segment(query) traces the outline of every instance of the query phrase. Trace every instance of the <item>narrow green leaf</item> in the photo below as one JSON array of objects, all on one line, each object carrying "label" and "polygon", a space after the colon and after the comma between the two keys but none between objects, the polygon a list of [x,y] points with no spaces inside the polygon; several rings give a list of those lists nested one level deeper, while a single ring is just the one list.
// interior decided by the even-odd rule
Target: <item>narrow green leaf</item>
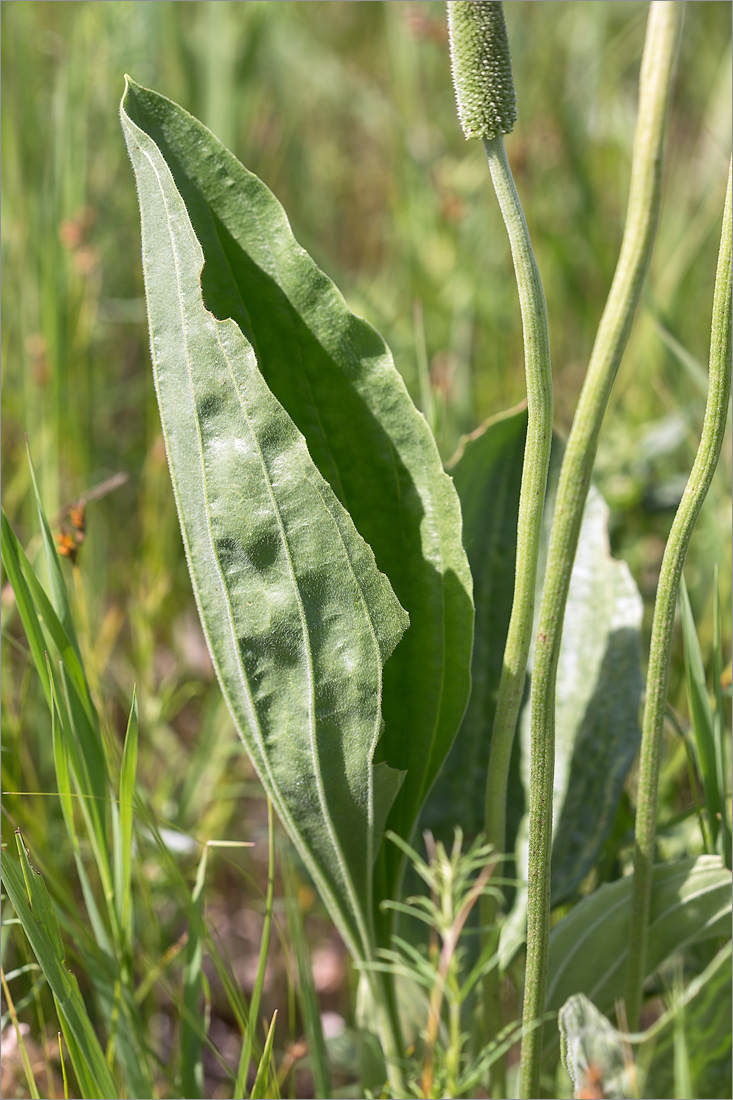
[{"label": "narrow green leaf", "polygon": [[[554,904],[570,896],[593,865],[611,829],[625,778],[639,743],[638,709],[642,687],[639,634],[642,604],[626,565],[609,557],[608,510],[599,493],[591,487],[570,588],[567,617],[559,663],[552,888]],[[461,730],[420,821],[446,841],[458,823],[469,837],[483,829],[486,774],[494,714],[513,593],[517,521],[527,414],[522,408],[496,417],[465,439],[452,468],[463,511],[466,545],[474,578],[477,613],[472,671],[473,689]],[[523,812],[528,801],[529,708],[526,704],[521,714],[508,802],[508,848],[519,833],[516,874],[526,878],[526,817]],[[541,589],[563,444],[556,438],[553,442],[538,583]],[[523,926],[524,902],[520,892],[509,928]]]},{"label": "narrow green leaf", "polygon": [[714,734],[718,795],[721,812],[720,850],[729,869],[733,866],[733,838],[731,830],[731,820],[728,808],[728,796],[730,781],[729,769],[727,763],[727,743],[725,709],[722,683],[723,667],[718,567],[716,562],[714,573],[713,596],[714,603],[713,614],[713,676],[715,705],[714,726]]},{"label": "narrow green leaf", "polygon": [[[616,998],[623,996],[628,945],[628,933],[632,879],[628,876],[613,883],[604,885],[580,902],[556,925],[551,934],[549,971],[546,1002],[548,1011],[556,1011],[572,994],[584,992],[601,1010],[610,1010]],[[731,874],[716,855],[655,866],[651,907],[647,975],[651,974],[671,955],[699,941],[730,933],[731,895]]]},{"label": "narrow green leaf", "polygon": [[[225,149],[208,130],[178,106],[128,80],[123,111],[151,140],[169,167],[205,256],[202,284],[206,304],[219,319],[232,318],[253,347],[265,382],[304,435],[312,460],[352,518],[410,617],[411,628],[385,670],[383,694],[384,733],[378,752],[391,767],[408,772],[390,813],[390,827],[408,840],[420,809],[453,740],[468,699],[473,616],[470,572],[462,544],[460,506],[450,478],[444,473],[431,431],[414,406],[384,342],[372,327],[351,313],[339,292],[294,239],[285,212],[270,191]],[[380,855],[380,880],[385,894],[393,897],[402,857],[388,844]]]},{"label": "narrow green leaf", "polygon": [[87,825],[96,863],[107,901],[113,902],[113,881],[107,839],[107,806],[110,793],[106,759],[97,722],[90,721],[89,716],[78,693],[76,685],[61,664],[61,680],[66,713],[68,717],[68,742],[71,750],[70,757]]},{"label": "narrow green leaf", "polygon": [[292,862],[286,855],[281,861],[284,881],[288,935],[289,944],[297,966],[299,1007],[307,1039],[310,1065],[314,1080],[315,1094],[323,1100],[330,1100],[332,1089],[332,1081],[321,1021],[320,1009],[313,976],[310,950],[298,897],[298,884]]},{"label": "narrow green leaf", "polygon": [[267,1082],[270,1071],[270,1067],[276,1022],[277,1018],[277,1010],[275,1010],[268,1031],[264,1049],[258,1067],[251,1094],[250,1100],[262,1100],[266,1094]]},{"label": "narrow green leaf", "polygon": [[701,780],[713,845],[717,842],[721,821],[721,810],[718,771],[718,755],[716,748],[715,725],[706,682],[703,660],[685,581],[682,575],[680,585],[680,604],[684,649],[685,670],[688,699],[693,729],[697,763]]},{"label": "narrow green leaf", "polygon": [[257,972],[250,1000],[249,1013],[249,1021],[241,1053],[234,1092],[235,1097],[244,1097],[248,1070],[254,1042],[254,1030],[257,1025],[262,994],[264,987],[267,960],[269,952],[274,902],[275,868],[275,840],[274,821],[271,802],[268,798],[268,876],[264,918],[261,936]]},{"label": "narrow green leaf", "polygon": [[75,977],[66,969],[65,958],[58,925],[51,900],[41,875],[32,868],[21,835],[17,834],[20,865],[6,855],[2,863],[2,877],[4,885],[35,956],[53,993],[76,1074],[85,1096],[114,1100],[118,1094],[87,1013]]},{"label": "narrow green leaf", "polygon": [[202,622],[224,694],[261,779],[352,952],[360,958],[372,955],[372,868],[376,852],[374,755],[381,729],[382,668],[409,621],[351,519],[311,459],[304,438],[264,382],[250,344],[233,320],[218,321],[203,304],[200,279],[205,258],[174,180],[158,146],[126,113],[136,94],[129,89],[120,114],[138,185],[152,356],[162,422],[183,537]]},{"label": "narrow green leaf", "polygon": [[[7,982],[27,968],[22,968],[6,975],[0,967],[0,981],[9,1016],[12,1020],[28,1089],[32,1100],[40,1100],[40,1096],[31,1065],[23,1033],[17,1015],[21,1007],[14,1004]],[[3,1016],[3,1029],[7,1017]]]},{"label": "narrow green leaf", "polygon": [[79,852],[78,838],[74,820],[73,796],[69,763],[68,745],[63,725],[60,719],[58,703],[53,682],[51,666],[47,656],[47,673],[52,692],[51,709],[52,731],[52,741],[58,793],[67,832],[75,853]]},{"label": "narrow green leaf", "polygon": [[[78,858],[78,847],[69,800],[73,797],[69,780],[69,765],[75,781],[83,815],[93,844],[105,891],[109,893],[110,879],[106,843],[106,825],[107,776],[97,717],[78,650],[69,637],[68,631],[58,617],[3,512],[2,517],[2,557],[15,595],[19,612],[52,717],[52,736],[62,810],[84,887],[86,876]],[[62,659],[59,685],[49,657],[44,627]],[[101,946],[106,937],[101,925],[95,922],[95,933]]]},{"label": "narrow green leaf", "polygon": [[201,1013],[201,997],[203,986],[203,942],[199,933],[203,918],[203,893],[209,848],[205,845],[200,859],[195,883],[191,898],[193,917],[189,924],[183,980],[183,1011],[181,1021],[181,1094],[191,1100],[203,1096],[202,1032],[199,1024]]},{"label": "narrow green leaf", "polygon": [[82,1097],[91,1099],[100,1095],[93,1070],[86,1060],[83,1045],[78,1042],[69,1020],[63,1009],[56,1000],[56,1007],[60,1025],[77,1079]]},{"label": "narrow green leaf", "polygon": [[131,887],[133,832],[133,806],[135,791],[138,745],[138,708],[136,690],[133,687],[133,695],[124,744],[119,783],[119,808],[121,843],[122,883],[121,922],[122,934],[130,948],[132,939],[132,898]]}]

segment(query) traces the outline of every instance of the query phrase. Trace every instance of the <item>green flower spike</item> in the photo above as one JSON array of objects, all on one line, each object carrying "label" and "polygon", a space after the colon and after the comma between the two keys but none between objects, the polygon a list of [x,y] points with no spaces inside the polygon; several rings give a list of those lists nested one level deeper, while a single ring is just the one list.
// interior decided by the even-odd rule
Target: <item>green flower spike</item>
[{"label": "green flower spike", "polygon": [[452,73],[456,96],[459,119],[466,138],[492,139],[512,131],[517,115],[510,54],[503,12],[502,3],[485,0],[451,0],[447,3]]}]

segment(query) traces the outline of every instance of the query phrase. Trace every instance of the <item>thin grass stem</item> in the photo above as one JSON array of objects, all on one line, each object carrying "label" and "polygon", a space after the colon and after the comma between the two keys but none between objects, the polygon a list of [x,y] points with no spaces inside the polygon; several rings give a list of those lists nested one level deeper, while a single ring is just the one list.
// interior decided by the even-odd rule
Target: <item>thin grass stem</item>
[{"label": "thin grass stem", "polygon": [[691,536],[718,462],[724,436],[731,391],[731,175],[729,171],[721,240],[714,292],[708,394],[700,444],[686,488],[674,519],[662,562],[653,619],[643,725],[636,821],[634,869],[626,992],[626,1007],[630,1028],[636,1030],[639,1024],[646,959],[651,886],[655,843],[659,776],[674,620],[683,568]]},{"label": "thin grass stem", "polygon": [[616,271],[600,324],[561,468],[536,643],[531,696],[531,724],[527,952],[523,1014],[524,1035],[520,1069],[520,1097],[538,1097],[543,1027],[530,1027],[544,1012],[550,925],[550,870],[554,771],[556,675],[568,589],[603,416],[628,336],[651,255],[660,210],[663,158],[671,92],[684,5],[667,0],[654,0],[650,9],[641,68],[638,116],[634,141],[630,189],[625,230]]}]

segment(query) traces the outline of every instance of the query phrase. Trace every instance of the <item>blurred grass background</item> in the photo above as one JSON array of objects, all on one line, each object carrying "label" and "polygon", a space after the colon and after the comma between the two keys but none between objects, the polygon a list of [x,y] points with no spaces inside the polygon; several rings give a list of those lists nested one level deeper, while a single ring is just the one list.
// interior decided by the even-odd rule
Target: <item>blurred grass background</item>
[{"label": "blurred grass background", "polygon": [[[179,838],[183,871],[193,881],[201,839],[263,840],[267,820],[256,783],[219,696],[197,622],[168,478],[148,357],[136,194],[116,114],[125,73],[171,97],[204,121],[282,200],[299,240],[343,290],[352,308],[381,330],[417,404],[429,415],[446,460],[463,432],[523,398],[521,326],[509,251],[479,143],[465,144],[454,113],[443,3],[38,2],[2,5],[2,455],[4,508],[32,556],[40,549],[23,438],[28,433],[47,512],[59,528],[69,502],[87,496],[87,535],[74,576],[69,572],[100,712],[122,737],[133,681],[140,699],[140,779],[157,820]],[[731,32],[728,2],[689,3],[672,116],[664,204],[650,276],[615,389],[598,456],[598,481],[611,506],[613,551],[628,561],[650,611],[665,538],[695,452],[704,407],[711,301],[731,133]],[[623,225],[646,3],[514,2],[505,4],[520,115],[507,146],[543,276],[549,308],[559,430],[567,432],[618,252]],[[9,591],[3,588],[3,840],[19,825],[53,881],[74,879],[54,789],[47,711],[28,661]],[[728,444],[693,540],[686,575],[705,660],[711,669],[713,566],[720,565],[723,665],[730,667],[730,448]],[[263,883],[266,843],[247,855],[216,859],[206,883],[210,917],[239,959],[237,978],[251,989],[260,901],[247,876]],[[165,869],[150,863],[146,949],[158,959],[182,931]],[[316,924],[327,973],[319,979],[323,1005],[347,1014],[344,967],[324,925]],[[683,747],[670,741],[663,814],[670,819],[691,801]],[[687,714],[681,648],[676,652],[671,701],[683,718]],[[89,491],[120,472],[127,481],[97,501]]]}]

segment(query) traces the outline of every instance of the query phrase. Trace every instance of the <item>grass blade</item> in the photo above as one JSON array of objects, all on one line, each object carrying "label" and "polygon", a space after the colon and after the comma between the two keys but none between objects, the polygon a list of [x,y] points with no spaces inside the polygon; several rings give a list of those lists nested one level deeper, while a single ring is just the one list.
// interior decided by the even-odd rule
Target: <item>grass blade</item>
[{"label": "grass blade", "polygon": [[277,1015],[277,1010],[275,1010],[268,1031],[263,1053],[258,1066],[257,1072],[250,1097],[250,1100],[264,1100],[267,1089],[267,1079],[269,1074]]},{"label": "grass blade", "polygon": [[289,944],[297,964],[299,1001],[300,1011],[307,1039],[310,1062],[316,1094],[324,1100],[329,1100],[332,1089],[331,1075],[321,1021],[320,1008],[314,982],[309,947],[297,893],[297,882],[291,860],[286,857],[282,862],[283,874],[285,885]]},{"label": "grass blade", "polygon": [[7,527],[6,539],[14,548],[20,569],[27,585],[39,620],[47,632],[50,639],[56,647],[60,658],[68,669],[78,688],[87,710],[91,717],[94,709],[82,663],[77,650],[70,640],[29,560],[4,514],[3,522]]},{"label": "grass blade", "polygon": [[202,1031],[199,1021],[201,996],[203,985],[202,963],[203,959],[203,942],[198,930],[203,920],[203,892],[209,848],[205,845],[199,864],[191,901],[194,919],[189,921],[189,930],[183,979],[183,1011],[181,1023],[181,1093],[188,1098],[199,1098],[203,1095]]},{"label": "grass blade", "polygon": [[0,967],[0,978],[3,992],[10,1016],[15,1030],[18,1046],[20,1052],[27,1085],[32,1100],[40,1100],[40,1096],[31,1065],[24,1039],[17,1016],[14,1002],[9,989],[4,971]]},{"label": "grass blade", "polygon": [[136,689],[133,689],[132,701],[125,738],[119,784],[119,808],[121,843],[122,875],[122,893],[120,909],[121,932],[123,940],[131,950],[132,942],[132,899],[131,886],[133,835],[133,805],[135,790],[138,748],[138,709]]},{"label": "grass blade", "polygon": [[275,857],[275,841],[272,803],[268,798],[268,877],[264,921],[262,930],[257,974],[250,1003],[249,1021],[240,1057],[234,1094],[237,1099],[245,1096],[247,1075],[254,1041],[254,1029],[257,1023],[269,949],[274,901]]},{"label": "grass blade", "polygon": [[685,581],[682,576],[680,586],[680,605],[684,646],[685,672],[691,720],[693,728],[697,763],[701,780],[713,846],[717,846],[717,840],[722,818],[720,799],[715,730],[713,714],[709,698],[702,655]]},{"label": "grass blade", "polygon": [[733,841],[728,806],[729,769],[726,760],[726,743],[725,712],[722,683],[722,654],[720,600],[717,562],[714,571],[713,598],[713,675],[715,706],[714,719],[714,734],[717,778],[719,790],[719,803],[721,807],[721,818],[720,847],[726,864],[730,869],[733,864]]},{"label": "grass blade", "polygon": [[118,1094],[74,977],[66,968],[64,951],[58,925],[51,900],[41,875],[31,867],[22,838],[18,833],[17,840],[20,864],[6,856],[2,868],[2,880],[35,956],[53,993],[74,1069],[85,1097],[95,1097],[101,1100],[118,1100]]}]

